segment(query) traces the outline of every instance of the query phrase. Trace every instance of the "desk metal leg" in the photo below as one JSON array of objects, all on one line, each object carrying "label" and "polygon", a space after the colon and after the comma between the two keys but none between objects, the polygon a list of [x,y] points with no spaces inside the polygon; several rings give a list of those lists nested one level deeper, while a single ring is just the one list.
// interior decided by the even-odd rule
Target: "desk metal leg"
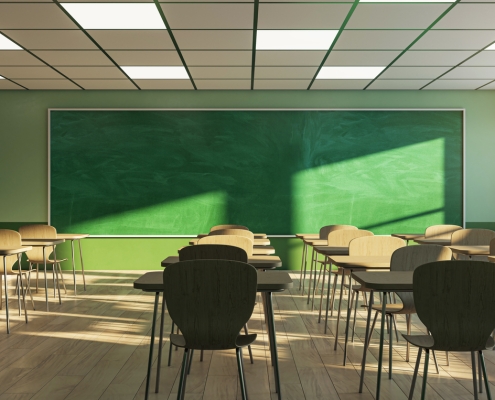
[{"label": "desk metal leg", "polygon": [[364,377],[366,364],[366,360],[367,352],[371,335],[369,335],[371,318],[372,308],[374,301],[374,293],[372,290],[370,293],[370,301],[368,305],[367,321],[366,328],[365,338],[364,343],[364,347],[362,360],[361,371],[359,390],[359,393],[362,393],[364,381]]},{"label": "desk metal leg", "polygon": [[273,310],[272,293],[270,292],[266,292],[267,311],[269,315],[269,319],[268,323],[270,324],[269,334],[271,338],[270,343],[272,349],[272,353],[274,358],[273,363],[274,370],[275,384],[278,395],[278,400],[281,400],[281,392],[279,372],[278,363],[278,357],[276,339],[275,323]]},{"label": "desk metal leg", "polygon": [[349,275],[349,290],[348,294],[347,311],[346,327],[345,332],[344,352],[344,356],[343,365],[345,366],[346,364],[347,348],[349,332],[351,313],[352,315],[352,302],[351,298],[352,288],[352,270],[350,270]]},{"label": "desk metal leg", "polygon": [[83,280],[83,285],[84,291],[86,291],[86,287],[85,276],[84,267],[82,250],[81,239],[78,240],[79,245],[80,259],[82,272]]},{"label": "desk metal leg", "polygon": [[[54,260],[53,268],[52,272],[56,280],[56,283],[58,291],[59,300],[59,304],[62,304],[61,298],[60,287],[59,279],[58,275],[57,266],[57,261],[56,250],[55,246],[53,246]],[[54,289],[55,291],[55,286]]]},{"label": "desk metal leg", "polygon": [[166,304],[165,299],[163,293],[162,300],[162,309],[161,313],[160,330],[159,342],[157,371],[155,393],[159,392],[160,379],[161,371],[161,360],[162,354],[164,326],[164,321]]},{"label": "desk metal leg", "polygon": [[152,325],[151,332],[151,336],[149,356],[147,374],[146,381],[145,396],[145,400],[147,400],[149,395],[149,389],[151,374],[151,370],[153,358],[153,350],[155,338],[155,334],[156,318],[158,306],[159,292],[155,292],[155,300],[154,305]]},{"label": "desk metal leg", "polygon": [[7,275],[6,256],[3,256],[4,279],[5,300],[6,308],[6,319],[7,333],[10,334],[10,326],[9,315],[8,292]]},{"label": "desk metal leg", "polygon": [[[301,268],[299,286],[299,290],[301,290],[303,280],[305,278],[305,272],[306,274],[305,267],[306,252],[307,248],[306,244],[303,240],[303,246],[302,257]],[[303,277],[303,270],[304,272],[304,278]]]},{"label": "desk metal leg", "polygon": [[43,253],[44,267],[44,272],[45,288],[46,308],[47,313],[49,310],[48,289],[47,278],[47,272],[46,253],[46,248],[44,245],[42,248]]},{"label": "desk metal leg", "polygon": [[335,337],[334,350],[337,350],[338,341],[339,329],[340,320],[341,314],[341,310],[343,294],[345,275],[345,270],[342,270],[341,289],[340,287],[339,298],[339,305],[337,317],[337,321],[336,328]]},{"label": "desk metal leg", "polygon": [[73,277],[74,287],[74,293],[75,297],[77,295],[76,276],[75,259],[74,240],[71,240],[71,244],[72,260]]},{"label": "desk metal leg", "polygon": [[380,396],[381,382],[381,376],[383,361],[384,334],[384,327],[386,315],[387,292],[383,292],[382,305],[382,317],[380,329],[380,335],[379,356],[378,363],[377,380],[377,384],[375,400],[379,400]]}]

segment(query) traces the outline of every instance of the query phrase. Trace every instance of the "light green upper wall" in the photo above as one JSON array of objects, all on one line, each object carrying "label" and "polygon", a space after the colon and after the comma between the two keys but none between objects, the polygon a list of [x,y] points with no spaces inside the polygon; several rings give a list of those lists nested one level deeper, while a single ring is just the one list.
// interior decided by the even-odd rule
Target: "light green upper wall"
[{"label": "light green upper wall", "polygon": [[0,91],[0,181],[3,189],[0,198],[0,222],[27,221],[47,222],[47,108],[54,108],[465,108],[466,115],[466,221],[472,222],[495,221],[495,207],[491,204],[495,194],[495,180],[488,178],[495,169],[495,158],[492,153],[495,146],[495,92],[489,91],[287,91],[107,91]]}]

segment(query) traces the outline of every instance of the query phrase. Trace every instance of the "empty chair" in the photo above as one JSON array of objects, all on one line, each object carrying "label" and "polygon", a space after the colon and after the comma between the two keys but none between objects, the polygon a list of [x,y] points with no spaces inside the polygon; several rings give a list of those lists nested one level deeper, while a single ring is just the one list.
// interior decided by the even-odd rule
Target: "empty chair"
[{"label": "empty chair", "polygon": [[435,225],[428,227],[425,231],[425,239],[451,239],[452,233],[458,230],[463,229],[461,226],[453,225]]},{"label": "empty chair", "polygon": [[477,390],[475,352],[478,354],[485,382],[488,399],[491,397],[482,350],[493,348],[495,343],[491,335],[495,327],[495,314],[492,309],[495,302],[495,269],[492,264],[484,262],[466,261],[444,261],[425,264],[415,269],[413,277],[413,289],[414,301],[417,314],[431,335],[403,335],[406,340],[413,345],[419,347],[409,398],[413,397],[415,383],[417,378],[422,351],[426,351],[421,399],[425,398],[427,382],[429,352],[433,350],[446,351],[467,352],[471,353],[474,398],[477,399]]},{"label": "empty chair", "polygon": [[[495,238],[495,231],[486,229],[462,229],[456,231],[452,233],[451,241],[451,245],[459,245],[463,246],[476,245],[490,245],[491,241]],[[470,259],[472,257],[462,254],[456,254],[455,257],[460,260],[465,259]],[[473,256],[472,259],[482,261],[487,261],[487,256]]]},{"label": "empty chair", "polygon": [[207,236],[199,239],[197,243],[198,245],[211,244],[221,244],[233,246],[242,248],[246,252],[248,257],[251,257],[253,252],[253,240],[247,237],[230,235],[214,235],[210,236]]},{"label": "empty chair", "polygon": [[225,225],[221,225],[213,226],[210,230],[210,232],[226,229],[234,229],[249,230],[247,227],[239,225],[231,225],[227,224]]},{"label": "empty chair", "polygon": [[242,400],[246,400],[247,396],[242,355],[242,348],[254,342],[257,334],[243,335],[238,333],[250,318],[254,309],[257,287],[257,273],[254,267],[248,264],[236,261],[220,260],[193,260],[180,262],[167,267],[164,272],[164,294],[170,316],[183,334],[171,334],[170,339],[173,344],[184,349],[177,399],[181,400],[185,391],[187,371],[190,360],[189,353],[195,350],[216,350],[235,349],[236,353]]},{"label": "empty chair", "polygon": [[251,231],[242,229],[223,229],[219,230],[216,230],[209,233],[209,236],[222,235],[230,235],[241,236],[249,238],[254,241],[254,235]]}]

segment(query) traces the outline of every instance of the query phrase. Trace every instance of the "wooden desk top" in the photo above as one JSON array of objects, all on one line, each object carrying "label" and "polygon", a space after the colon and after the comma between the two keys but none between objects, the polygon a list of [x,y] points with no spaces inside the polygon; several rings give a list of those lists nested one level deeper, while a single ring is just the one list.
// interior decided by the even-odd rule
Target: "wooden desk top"
[{"label": "wooden desk top", "polygon": [[307,234],[304,233],[300,234],[295,234],[296,237],[304,240],[305,239],[309,239],[307,240],[315,239],[313,240],[319,239],[319,234]]},{"label": "wooden desk top", "polygon": [[352,277],[365,288],[377,291],[388,292],[411,291],[413,290],[413,271],[391,271],[376,273],[378,272],[367,272],[361,271],[352,273]]},{"label": "wooden desk top", "polygon": [[33,249],[32,248],[31,246],[23,246],[23,247],[11,249],[8,249],[0,248],[0,256],[6,256],[13,255],[25,252]]},{"label": "wooden desk top", "polygon": [[254,246],[253,249],[253,255],[271,255],[275,254],[275,248],[271,246]]},{"label": "wooden desk top", "polygon": [[[255,238],[253,242],[254,245],[259,246],[269,246],[270,244],[270,240],[266,238]],[[200,238],[196,239],[191,239],[189,242],[190,245],[196,245],[198,241]]]},{"label": "wooden desk top", "polygon": [[[271,271],[263,272],[259,271],[257,281],[257,291],[262,292],[275,292],[284,290],[293,287],[293,282],[288,273],[284,271]],[[134,288],[150,292],[159,292],[163,291],[163,271],[153,271],[145,274],[134,282]]]},{"label": "wooden desk top", "polygon": [[468,255],[489,255],[490,253],[489,245],[474,245],[466,246],[456,245],[452,245],[454,246],[449,246],[453,253],[456,253]]},{"label": "wooden desk top", "polygon": [[[267,234],[263,233],[256,233],[252,235],[254,235],[254,239],[265,239],[267,238]],[[198,234],[197,237],[199,238],[204,237],[209,235],[207,234]]]},{"label": "wooden desk top", "polygon": [[344,247],[324,246],[315,246],[314,248],[317,253],[325,255],[348,255],[349,253],[349,247]]},{"label": "wooden desk top", "polygon": [[[279,268],[283,265],[281,259],[277,256],[256,256],[254,255],[248,258],[248,263],[252,265],[258,269],[272,269]],[[162,268],[175,263],[179,262],[179,256],[169,256],[161,262]]]},{"label": "wooden desk top", "polygon": [[67,240],[77,240],[89,237],[91,235],[87,234],[68,233],[57,233],[57,238],[59,238]]},{"label": "wooden desk top", "polygon": [[65,239],[61,239],[57,238],[53,239],[49,239],[43,238],[45,239],[33,238],[22,238],[22,246],[43,247],[57,245],[62,243],[65,242]]},{"label": "wooden desk top", "polygon": [[444,246],[448,246],[451,244],[451,240],[449,239],[440,239],[430,238],[428,239],[424,238],[422,239],[414,239],[414,241],[420,244],[431,244]]},{"label": "wooden desk top", "polygon": [[400,238],[404,240],[412,240],[424,238],[424,234],[413,234],[399,233],[395,233],[390,235],[393,237],[397,237]]},{"label": "wooden desk top", "polygon": [[328,240],[322,239],[305,239],[307,238],[303,239],[306,244],[313,246],[325,246],[328,244]]},{"label": "wooden desk top", "polygon": [[391,257],[389,256],[329,256],[329,257],[333,264],[337,266],[342,268],[353,269],[389,269]]}]

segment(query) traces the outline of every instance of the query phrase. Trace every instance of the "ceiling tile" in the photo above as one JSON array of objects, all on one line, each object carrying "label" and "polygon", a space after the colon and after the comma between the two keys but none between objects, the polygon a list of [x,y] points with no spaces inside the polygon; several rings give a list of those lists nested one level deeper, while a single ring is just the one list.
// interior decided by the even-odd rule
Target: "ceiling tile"
[{"label": "ceiling tile", "polygon": [[[153,2],[153,0],[64,0],[61,2],[66,3],[74,3],[72,2],[79,3],[88,3],[86,2],[95,3],[115,3],[113,2],[120,3],[128,3],[126,2],[134,3],[149,2]],[[19,0],[22,1],[26,1],[24,0]],[[53,0],[49,0],[47,1],[51,1]]]},{"label": "ceiling tile", "polygon": [[37,79],[63,79],[63,76],[51,68],[46,66],[34,66],[24,67],[0,66],[0,75],[12,79],[20,78]]},{"label": "ceiling tile", "polygon": [[[0,0],[0,3],[4,2],[13,3],[24,3],[27,1],[25,0]],[[30,0],[30,2],[37,3],[52,3],[52,0]]]},{"label": "ceiling tile", "polygon": [[258,67],[258,65],[255,69],[255,78],[258,79],[312,79],[314,76],[318,68],[317,66],[307,67]]},{"label": "ceiling tile", "polygon": [[495,82],[491,82],[491,83],[485,86],[484,86],[478,90],[495,90]]},{"label": "ceiling tile", "polygon": [[480,50],[495,40],[495,30],[431,30],[424,35],[411,49],[415,50]]},{"label": "ceiling tile", "polygon": [[247,50],[245,51],[183,51],[181,52],[188,66],[219,66],[223,65],[238,66],[251,66],[252,58],[252,50]]},{"label": "ceiling tile", "polygon": [[4,30],[5,34],[29,50],[40,49],[66,49],[70,50],[85,49],[92,49],[96,50],[97,48],[86,36],[82,31],[74,30]]},{"label": "ceiling tile", "polygon": [[475,53],[474,51],[408,51],[397,60],[394,64],[394,66],[452,66],[456,65]]},{"label": "ceiling tile", "polygon": [[162,3],[161,5],[171,29],[253,29],[253,24],[254,4],[242,4],[210,3],[206,4],[196,3],[185,4],[169,3]]},{"label": "ceiling tile", "polygon": [[0,82],[0,90],[25,90],[20,86],[6,79],[1,79]]},{"label": "ceiling tile", "polygon": [[18,79],[15,81],[31,90],[79,90],[81,89],[70,81],[65,79],[42,79],[38,80],[34,79]]},{"label": "ceiling tile", "polygon": [[[213,2],[218,3],[245,3],[249,2],[254,5],[254,0],[249,1],[247,0],[216,0]],[[190,0],[179,0],[167,1],[163,0],[158,2],[163,3],[192,3],[192,1]],[[194,3],[210,3],[213,1],[211,0],[194,0]]]},{"label": "ceiling tile", "polygon": [[254,81],[254,89],[257,90],[307,90],[308,87],[311,81],[310,79],[302,80],[282,80],[284,79],[276,80],[270,80],[258,79]]},{"label": "ceiling tile", "polygon": [[452,10],[435,25],[435,29],[494,29],[495,4],[457,4]]},{"label": "ceiling tile", "polygon": [[396,57],[401,53],[398,51],[342,51],[332,50],[324,65],[329,66],[386,66]]},{"label": "ceiling tile", "polygon": [[461,65],[464,66],[495,66],[495,51],[483,51],[479,53]]},{"label": "ceiling tile", "polygon": [[422,90],[473,90],[491,81],[489,80],[447,80],[439,79],[427,86]]},{"label": "ceiling tile", "polygon": [[259,66],[319,66],[325,55],[326,51],[309,50],[303,51],[294,50],[290,51],[282,50],[278,51],[268,50],[258,50],[256,53],[256,65]]},{"label": "ceiling tile", "polygon": [[128,79],[96,79],[94,80],[90,79],[75,80],[75,82],[86,89],[91,90],[137,90],[136,86]]},{"label": "ceiling tile", "polygon": [[479,80],[488,79],[490,80],[495,79],[495,67],[457,67],[442,77],[441,79],[466,79]]},{"label": "ceiling tile", "polygon": [[239,80],[231,80],[227,79],[221,80],[216,80],[212,79],[210,80],[195,80],[195,84],[199,90],[250,90],[251,86],[251,79]]},{"label": "ceiling tile", "polygon": [[105,66],[113,66],[113,64],[104,53],[98,50],[92,51],[34,51],[32,52],[49,64],[53,66],[82,65]]},{"label": "ceiling tile", "polygon": [[336,50],[346,49],[355,50],[367,49],[376,50],[399,50],[401,51],[411,43],[421,32],[408,30],[362,30],[356,31],[348,30],[344,30],[337,42],[334,48]]},{"label": "ceiling tile", "polygon": [[317,80],[312,84],[311,90],[315,89],[316,90],[320,89],[323,90],[361,90],[365,88],[365,86],[371,82],[371,80]]},{"label": "ceiling tile", "polygon": [[336,4],[292,4],[288,3],[272,4],[263,3],[259,5],[258,24],[258,29],[339,29],[352,5],[348,3]]},{"label": "ceiling tile", "polygon": [[109,56],[118,64],[122,66],[180,66],[182,63],[178,54],[175,50],[165,51],[161,50],[153,50],[151,51],[108,51]]},{"label": "ceiling tile", "polygon": [[418,90],[422,87],[430,82],[432,80],[386,80],[378,79],[371,84],[366,90]]},{"label": "ceiling tile", "polygon": [[382,3],[360,3],[355,10],[345,29],[415,29],[426,28],[443,12],[451,5],[448,3],[438,3],[434,4],[420,3],[392,3],[388,4]]},{"label": "ceiling tile", "polygon": [[434,79],[443,73],[447,71],[450,67],[391,67],[386,70],[380,75],[380,79]]},{"label": "ceiling tile", "polygon": [[111,79],[125,79],[126,77],[117,67],[111,66],[113,67],[57,67],[58,70],[63,73],[67,76],[72,79],[89,78],[102,79],[106,78]]},{"label": "ceiling tile", "polygon": [[178,30],[173,32],[176,40],[181,50],[205,50],[209,49],[214,50],[220,50],[224,49],[229,50],[247,50],[252,49],[253,35],[253,30]]},{"label": "ceiling tile", "polygon": [[124,50],[175,49],[175,48],[167,30],[89,30],[87,31],[100,46],[106,50]]},{"label": "ceiling tile", "polygon": [[58,6],[52,3],[0,3],[0,29],[79,29],[71,20]]},{"label": "ceiling tile", "polygon": [[0,65],[16,65],[20,66],[23,65],[27,66],[28,65],[44,65],[44,64],[26,51],[12,50],[2,50],[0,53]]},{"label": "ceiling tile", "polygon": [[138,86],[142,89],[147,90],[175,90],[194,89],[190,80],[145,80],[141,79],[139,80],[134,80]]},{"label": "ceiling tile", "polygon": [[195,79],[207,79],[211,78],[222,79],[249,79],[251,76],[251,67],[189,67],[189,70],[194,80]]}]

